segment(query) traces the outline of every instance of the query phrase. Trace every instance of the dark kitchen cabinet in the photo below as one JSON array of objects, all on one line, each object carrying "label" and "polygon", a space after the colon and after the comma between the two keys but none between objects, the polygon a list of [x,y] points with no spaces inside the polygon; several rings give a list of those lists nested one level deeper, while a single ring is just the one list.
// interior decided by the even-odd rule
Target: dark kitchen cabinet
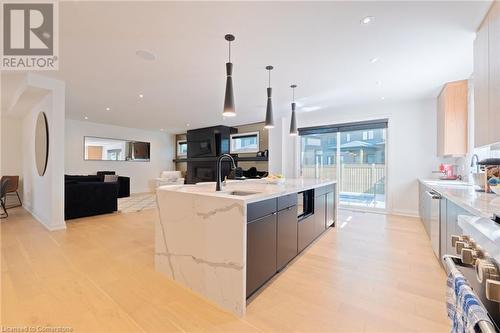
[{"label": "dark kitchen cabinet", "polygon": [[330,192],[326,194],[326,227],[330,227],[330,226],[334,225],[336,217],[335,214],[335,192]]},{"label": "dark kitchen cabinet", "polygon": [[297,206],[293,205],[278,212],[277,225],[277,271],[281,270],[286,264],[296,256],[298,252],[297,247],[297,233],[298,229],[297,210]]},{"label": "dark kitchen cabinet", "polygon": [[265,216],[247,223],[247,281],[246,296],[248,297],[260,287],[276,273],[277,251],[277,215],[275,212],[270,215]]},{"label": "dark kitchen cabinet", "polygon": [[324,232],[326,228],[326,195],[324,194],[317,197],[315,197],[314,208],[315,229],[314,234],[314,238],[315,238]]},{"label": "dark kitchen cabinet", "polygon": [[298,252],[300,252],[304,249],[314,240],[315,236],[315,215],[311,215],[307,217],[298,221]]},{"label": "dark kitchen cabinet", "polygon": [[310,244],[335,221],[335,189],[333,185],[311,190],[310,200],[312,205],[309,215],[298,218],[298,194],[294,193],[279,197],[247,204],[247,255],[246,276],[247,280],[246,291],[247,298],[253,294],[279,271],[285,267],[293,258]]}]

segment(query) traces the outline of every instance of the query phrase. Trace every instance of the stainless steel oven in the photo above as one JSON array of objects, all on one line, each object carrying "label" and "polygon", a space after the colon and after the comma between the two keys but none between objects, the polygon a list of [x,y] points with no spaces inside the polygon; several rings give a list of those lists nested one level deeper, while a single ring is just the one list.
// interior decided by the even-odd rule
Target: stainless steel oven
[{"label": "stainless steel oven", "polygon": [[500,251],[495,238],[500,236],[488,228],[496,226],[495,222],[482,218],[460,215],[458,218],[458,230],[462,233],[459,235],[452,235],[450,241],[452,246],[456,252],[456,256],[448,255],[443,256],[443,264],[448,273],[452,268],[456,268],[462,273],[487,312],[495,327],[490,327],[484,321],[480,326],[481,331],[484,333],[500,332],[500,269],[498,257]]}]

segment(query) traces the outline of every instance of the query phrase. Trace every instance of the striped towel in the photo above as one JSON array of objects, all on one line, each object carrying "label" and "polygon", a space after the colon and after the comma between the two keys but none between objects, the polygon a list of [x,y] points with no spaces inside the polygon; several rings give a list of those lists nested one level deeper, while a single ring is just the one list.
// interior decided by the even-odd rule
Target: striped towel
[{"label": "striped towel", "polygon": [[446,300],[447,310],[448,316],[452,323],[452,333],[464,333],[464,321],[463,310],[459,303],[459,296],[461,287],[466,283],[464,276],[456,269],[452,269],[448,275],[447,281]]},{"label": "striped towel", "polygon": [[448,274],[446,298],[448,316],[452,323],[452,333],[470,333],[479,332],[478,323],[481,321],[486,321],[491,322],[486,311],[479,301],[463,275],[456,269],[454,269]]}]

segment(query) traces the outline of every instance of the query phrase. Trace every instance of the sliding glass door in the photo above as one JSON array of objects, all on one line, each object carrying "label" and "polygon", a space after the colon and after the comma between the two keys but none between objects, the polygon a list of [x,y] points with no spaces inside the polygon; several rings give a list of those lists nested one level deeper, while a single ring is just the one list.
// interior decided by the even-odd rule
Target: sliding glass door
[{"label": "sliding glass door", "polygon": [[337,170],[336,166],[337,156],[337,133],[329,133],[325,134],[321,134],[301,136],[301,154],[302,176],[307,178],[328,179],[337,179]]},{"label": "sliding glass door", "polygon": [[381,120],[358,123],[354,123],[299,129],[301,147],[300,152],[301,156],[301,176],[306,178],[331,179],[338,180],[340,205],[363,208],[386,209],[386,153],[387,120]]}]

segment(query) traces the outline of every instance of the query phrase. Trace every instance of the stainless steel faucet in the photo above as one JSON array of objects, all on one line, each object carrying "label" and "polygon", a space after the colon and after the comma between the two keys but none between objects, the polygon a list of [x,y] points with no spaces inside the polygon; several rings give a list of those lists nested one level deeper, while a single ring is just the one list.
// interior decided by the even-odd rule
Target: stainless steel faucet
[{"label": "stainless steel faucet", "polygon": [[478,163],[479,162],[479,158],[477,154],[473,154],[471,160],[471,165],[469,166],[474,167],[475,165],[476,169],[476,172],[479,173],[480,171],[480,167]]},{"label": "stainless steel faucet", "polygon": [[228,154],[224,154],[220,156],[219,156],[217,160],[217,170],[216,172],[217,174],[216,191],[221,191],[221,186],[222,188],[221,181],[222,183],[221,168],[221,163],[225,158],[230,159],[230,160],[232,163],[232,168],[235,169],[236,169],[235,161],[234,160],[232,156]]}]

